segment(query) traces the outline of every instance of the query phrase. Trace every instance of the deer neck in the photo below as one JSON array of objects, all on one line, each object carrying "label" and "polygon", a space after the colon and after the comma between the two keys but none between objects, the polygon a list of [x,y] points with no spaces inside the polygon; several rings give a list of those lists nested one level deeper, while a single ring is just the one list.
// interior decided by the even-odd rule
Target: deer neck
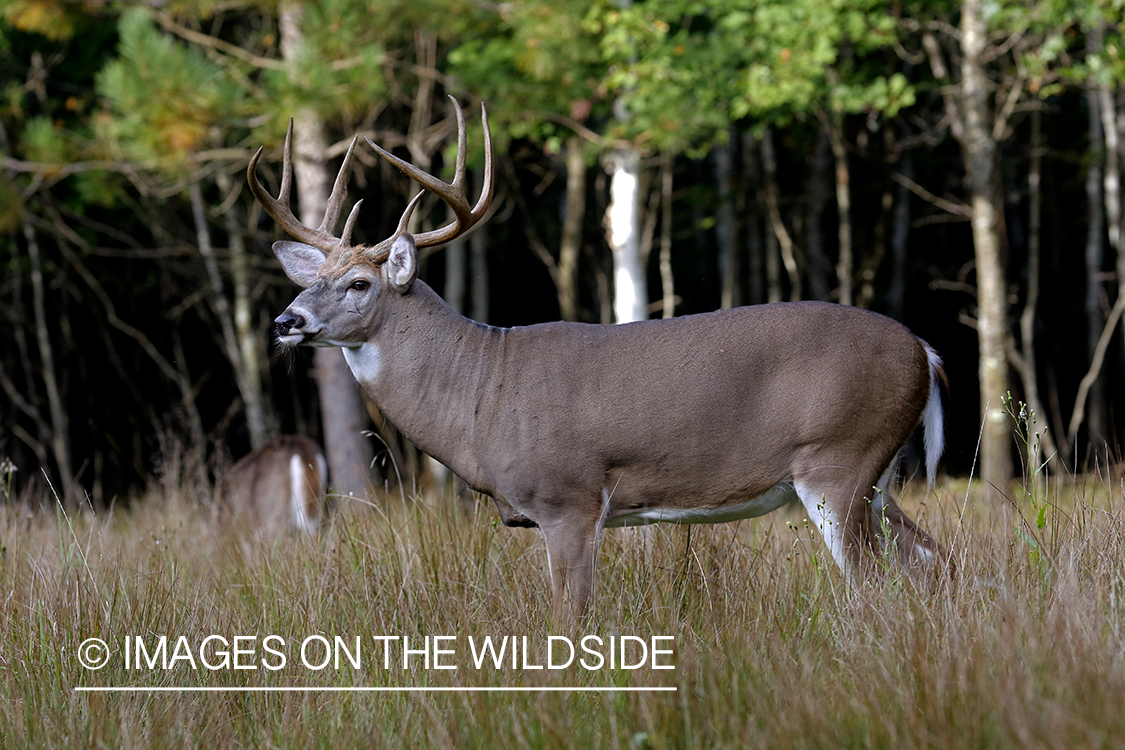
[{"label": "deer neck", "polygon": [[405,437],[471,483],[478,472],[472,459],[476,432],[476,407],[481,395],[489,392],[488,383],[494,376],[496,359],[491,354],[501,336],[500,331],[471,321],[454,310],[427,285],[417,279],[409,291],[390,304],[379,306],[371,338],[363,346],[344,349],[345,358],[357,380],[383,413]]}]

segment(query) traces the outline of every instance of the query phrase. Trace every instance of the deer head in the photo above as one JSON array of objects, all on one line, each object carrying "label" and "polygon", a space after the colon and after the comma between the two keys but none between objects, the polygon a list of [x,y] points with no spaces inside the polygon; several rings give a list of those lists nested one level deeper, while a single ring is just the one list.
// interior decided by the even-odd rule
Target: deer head
[{"label": "deer head", "polygon": [[466,233],[485,215],[493,194],[493,165],[487,113],[482,104],[482,119],[486,152],[484,183],[477,205],[470,207],[466,194],[466,135],[463,111],[452,96],[458,128],[458,148],[454,179],[448,184],[389,153],[368,139],[368,143],[384,158],[427,189],[439,196],[453,211],[455,219],[443,228],[415,235],[406,232],[409,220],[423,193],[419,192],[406,208],[393,235],[374,245],[353,245],[351,237],[362,201],[355,203],[339,236],[333,234],[347,196],[347,181],[358,136],[351,143],[335,181],[322,222],[318,228],[307,227],[295,217],[289,205],[292,182],[292,120],[284,144],[282,179],[278,199],[271,197],[256,178],[256,167],[263,151],[261,147],[251,160],[246,173],[252,192],[269,215],[299,242],[279,241],[272,246],[288,277],[305,289],[275,322],[279,343],[288,346],[299,345],[360,347],[371,335],[380,301],[387,295],[407,295],[417,275],[417,249],[444,244]]}]

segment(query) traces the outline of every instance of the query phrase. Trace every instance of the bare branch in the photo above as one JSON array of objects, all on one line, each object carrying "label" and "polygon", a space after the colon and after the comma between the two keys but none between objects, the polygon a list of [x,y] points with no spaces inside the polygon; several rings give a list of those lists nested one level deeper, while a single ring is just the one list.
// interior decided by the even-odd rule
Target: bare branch
[{"label": "bare branch", "polygon": [[[946,65],[939,43],[932,32],[928,31],[922,34],[922,43],[930,62],[931,69],[936,79],[943,82],[950,82],[949,70]],[[941,91],[947,119],[949,121],[951,130],[958,141],[962,140],[964,129],[963,120],[956,97],[950,87],[943,87]]]},{"label": "bare branch", "polygon": [[507,177],[516,187],[511,191],[515,204],[524,216],[526,220],[522,222],[528,242],[535,254],[546,267],[557,289],[559,281],[558,275],[559,273],[558,264],[553,256],[536,232],[529,209],[518,186],[518,181],[515,175],[515,169],[510,157],[506,156],[501,161]]},{"label": "bare branch", "polygon": [[[99,300],[105,310],[107,322],[113,327],[135,340],[167,377],[174,382],[178,381],[179,375],[152,343],[144,333],[119,318],[112,300],[95,277],[86,267],[79,256],[69,249],[67,242],[59,242],[58,246],[68,264],[76,270]],[[65,223],[59,214],[48,206],[47,210],[50,215],[53,228],[59,232],[60,236],[80,247],[88,247],[88,243]],[[32,221],[39,225],[40,221],[32,215]]]},{"label": "bare branch", "polygon": [[777,238],[783,263],[791,282],[791,298],[795,301],[801,298],[800,274],[796,263],[795,244],[785,225],[780,213],[776,175],[776,159],[772,143],[772,133],[768,130],[760,142],[760,147],[766,179],[763,189],[763,198],[767,211],[767,216]]},{"label": "bare branch", "polygon": [[156,21],[168,31],[185,40],[199,45],[217,50],[225,54],[262,69],[283,70],[287,67],[283,60],[258,56],[233,44],[224,41],[203,33],[192,30],[179,24],[167,13],[153,9],[149,9]]},{"label": "bare branch", "polygon": [[993,126],[992,134],[993,140],[1001,140],[1007,128],[1007,124],[1023,92],[1026,81],[1026,72],[1021,64],[1019,73],[1008,92],[1003,105],[996,115]]},{"label": "bare branch", "polygon": [[1068,428],[1068,443],[1073,446],[1075,437],[1085,418],[1085,403],[1089,390],[1100,374],[1106,351],[1118,322],[1125,310],[1125,294],[1119,294],[1114,306],[1111,311],[1096,345],[1093,357],[1087,373],[1081,380]]},{"label": "bare branch", "polygon": [[526,114],[557,123],[571,129],[582,138],[603,148],[610,148],[633,147],[632,143],[628,141],[607,139],[586,127],[576,120],[568,116],[544,110],[529,110]]},{"label": "bare branch", "polygon": [[125,162],[111,161],[84,161],[65,163],[39,162],[30,162],[24,161],[0,154],[0,166],[11,171],[22,173],[33,173],[51,177],[62,177],[86,171],[97,170],[119,172],[128,172],[135,171],[140,165]]},{"label": "bare branch", "polygon": [[896,37],[893,41],[893,48],[897,56],[904,61],[912,65],[918,65],[925,61],[926,55],[924,51],[913,53],[909,52]]},{"label": "bare branch", "polygon": [[38,418],[38,409],[29,401],[23,397],[20,390],[10,378],[6,374],[4,370],[0,369],[0,385],[7,394],[14,405],[22,412],[26,415],[34,418]]},{"label": "bare branch", "polygon": [[920,197],[941,209],[953,214],[970,218],[972,217],[972,208],[966,204],[954,202],[937,196],[926,189],[910,178],[898,172],[892,173],[892,179],[910,190]]},{"label": "bare branch", "polygon": [[986,64],[999,58],[1013,48],[1023,37],[1023,32],[1013,32],[1004,43],[998,45],[988,52],[984,53],[981,57],[982,64]]},{"label": "bare branch", "polygon": [[910,224],[910,228],[919,228],[933,225],[942,224],[958,223],[970,221],[972,217],[963,216],[958,214],[940,213],[936,213],[928,216],[924,216],[914,220]]}]

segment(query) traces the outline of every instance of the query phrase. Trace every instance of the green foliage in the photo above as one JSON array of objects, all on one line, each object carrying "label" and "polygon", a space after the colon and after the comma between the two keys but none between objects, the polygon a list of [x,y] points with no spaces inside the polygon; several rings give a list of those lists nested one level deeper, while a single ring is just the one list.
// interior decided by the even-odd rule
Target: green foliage
[{"label": "green foliage", "polygon": [[[732,120],[748,117],[784,118],[822,106],[846,113],[874,109],[892,114],[913,103],[913,91],[903,75],[867,65],[863,55],[886,47],[894,39],[895,27],[884,3],[873,0],[841,0],[835,3],[745,0],[739,2],[691,1],[621,4],[606,0],[560,3],[531,2],[505,6],[484,23],[483,32],[450,51],[451,71],[483,97],[510,103],[500,118],[508,121],[511,135],[549,142],[560,134],[557,118],[541,114],[568,115],[580,120],[589,115],[606,123],[605,136],[630,139],[644,148],[699,154],[725,135]],[[609,110],[616,101],[624,106],[610,115]]]},{"label": "green foliage", "polygon": [[495,135],[500,145],[510,138],[527,138],[540,142],[557,144],[559,139],[570,134],[570,130],[551,115],[568,117],[580,122],[587,120],[600,97],[599,86],[603,70],[596,41],[582,24],[589,5],[588,0],[569,0],[563,2],[534,1],[510,4],[479,15],[474,32],[448,53],[449,73],[490,104],[490,119],[498,125]]},{"label": "green foliage", "polygon": [[100,206],[106,208],[110,208],[116,204],[123,194],[120,176],[114,173],[100,170],[87,170],[73,176],[72,183],[77,197],[81,204]]},{"label": "green foliage", "polygon": [[878,0],[840,0],[827,4],[803,0],[785,2],[752,0],[741,4],[743,12],[732,14],[723,27],[727,34],[750,41],[738,51],[744,56],[745,77],[740,97],[734,103],[736,116],[789,115],[825,107],[837,112],[858,112],[870,109],[883,111],[892,116],[900,109],[913,103],[913,93],[905,78],[887,67],[895,60],[885,55],[886,48],[895,40],[896,30],[888,5]]},{"label": "green foliage", "polygon": [[36,162],[55,163],[64,163],[72,159],[74,149],[69,146],[65,132],[60,128],[48,117],[35,117],[26,122],[21,138],[20,149],[25,159]]},{"label": "green foliage", "polygon": [[108,65],[97,75],[97,88],[109,105],[98,122],[101,134],[133,160],[158,164],[173,170],[193,153],[210,145],[210,127],[226,124],[242,112],[244,100],[242,91],[223,68],[206,57],[200,50],[179,43],[155,29],[145,9],[135,8],[124,12],[119,23],[120,42],[119,58]]},{"label": "green foliage", "polygon": [[841,112],[881,111],[891,115],[914,102],[913,90],[903,75],[887,70],[884,52],[897,33],[886,4],[877,0],[841,0],[828,4],[812,0],[738,0],[734,2],[686,1],[672,3],[631,5],[623,9],[606,0],[591,12],[587,24],[599,30],[603,53],[608,63],[607,90],[625,101],[630,117],[621,127],[621,134],[678,151],[693,146],[705,149],[717,138],[724,138],[729,122],[744,118],[783,120],[825,109]]},{"label": "green foliage", "polygon": [[59,0],[6,0],[0,12],[0,18],[13,27],[26,32],[41,34],[49,39],[57,41],[65,40],[73,33],[74,27],[73,20],[64,3]]},{"label": "green foliage", "polygon": [[293,73],[289,70],[267,70],[263,76],[261,90],[255,92],[255,111],[274,113],[275,133],[282,133],[290,115],[301,108],[310,107],[324,113],[326,121],[342,115],[353,118],[387,96],[387,88],[384,67],[386,61],[385,40],[394,38],[397,28],[381,25],[364,3],[353,0],[326,0],[306,5],[302,21],[302,38]]},{"label": "green foliage", "polygon": [[[1120,0],[1103,0],[1080,6],[1064,17],[1082,25],[1085,31],[1100,27],[1104,35],[1102,49],[1097,50],[1087,47],[1084,54],[1076,55],[1070,54],[1056,65],[1059,75],[1066,81],[1084,84],[1092,80],[1112,88],[1119,82],[1125,81],[1125,3]],[[1052,50],[1057,60],[1075,44],[1073,26],[1067,26],[1051,40],[1055,46]]]},{"label": "green foliage", "polygon": [[729,102],[734,93],[734,80],[727,69],[728,53],[719,34],[708,33],[667,14],[671,8],[636,5],[622,9],[601,2],[587,19],[588,26],[600,30],[602,51],[609,67],[604,84],[608,94],[620,99],[628,116],[613,123],[612,135],[634,139],[645,146],[678,152],[711,142],[721,133],[723,137],[730,122]]}]

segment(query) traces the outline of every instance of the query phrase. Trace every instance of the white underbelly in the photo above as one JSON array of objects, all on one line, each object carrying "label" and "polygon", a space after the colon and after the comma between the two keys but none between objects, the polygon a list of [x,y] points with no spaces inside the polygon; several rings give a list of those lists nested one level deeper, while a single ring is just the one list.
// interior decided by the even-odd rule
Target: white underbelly
[{"label": "white underbelly", "polygon": [[717,508],[660,507],[656,506],[638,509],[606,520],[605,527],[616,527],[645,525],[659,522],[689,524],[702,523],[722,523],[765,515],[798,498],[791,480],[779,483],[766,492],[751,499]]}]

